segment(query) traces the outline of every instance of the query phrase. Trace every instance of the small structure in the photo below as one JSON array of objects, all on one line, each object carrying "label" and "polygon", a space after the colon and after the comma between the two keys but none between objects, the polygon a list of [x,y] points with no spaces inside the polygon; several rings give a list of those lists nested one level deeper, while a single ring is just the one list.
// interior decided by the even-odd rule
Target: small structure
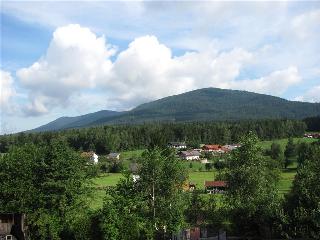
[{"label": "small structure", "polygon": [[209,163],[208,159],[206,158],[202,158],[204,159],[200,159],[200,162],[203,164]]},{"label": "small structure", "polygon": [[132,178],[133,182],[135,183],[140,179],[140,175],[134,174],[133,173]]},{"label": "small structure", "polygon": [[202,147],[203,151],[207,152],[218,153],[225,153],[229,151],[228,149],[221,145],[205,145]]},{"label": "small structure", "polygon": [[180,156],[181,159],[188,160],[199,160],[200,158],[200,154],[201,156],[200,152],[192,150],[190,151],[181,151]]},{"label": "small structure", "polygon": [[185,191],[189,191],[191,192],[195,190],[196,188],[196,184],[192,182],[185,181],[183,185],[183,190]]},{"label": "small structure", "polygon": [[168,147],[176,149],[183,149],[187,148],[187,146],[185,142],[169,142],[168,145]]},{"label": "small structure", "polygon": [[113,153],[108,154],[108,158],[111,159],[115,159],[119,160],[120,158],[120,153],[113,152]]},{"label": "small structure", "polygon": [[223,148],[227,149],[229,151],[235,150],[236,149],[242,146],[239,144],[227,144],[229,145],[224,145]]},{"label": "small structure", "polygon": [[211,194],[224,193],[227,187],[227,182],[225,181],[205,181],[205,189],[207,193]]},{"label": "small structure", "polygon": [[320,133],[307,133],[303,135],[305,136],[303,137],[307,138],[311,138],[320,139]]},{"label": "small structure", "polygon": [[26,239],[26,228],[27,230],[25,223],[25,214],[17,213],[0,213],[0,239],[20,239],[22,240]]},{"label": "small structure", "polygon": [[95,152],[91,151],[89,152],[85,152],[81,153],[81,157],[86,158],[93,162],[93,164],[98,164],[98,158],[99,158],[97,154]]}]

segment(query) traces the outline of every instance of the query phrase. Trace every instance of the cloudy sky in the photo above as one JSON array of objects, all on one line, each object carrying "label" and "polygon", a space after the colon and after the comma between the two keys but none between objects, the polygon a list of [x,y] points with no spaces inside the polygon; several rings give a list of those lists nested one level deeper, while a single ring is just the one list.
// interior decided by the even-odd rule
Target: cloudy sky
[{"label": "cloudy sky", "polygon": [[320,1],[243,2],[177,1],[172,2],[138,1],[116,2],[100,1],[96,2],[62,1],[37,2],[17,1],[1,1],[1,99],[1,133],[9,133],[33,128],[63,116],[74,116],[104,109],[117,110],[125,110],[130,109],[141,103],[167,96],[205,87],[213,87],[245,90],[277,96],[291,100],[314,102],[320,102]]}]

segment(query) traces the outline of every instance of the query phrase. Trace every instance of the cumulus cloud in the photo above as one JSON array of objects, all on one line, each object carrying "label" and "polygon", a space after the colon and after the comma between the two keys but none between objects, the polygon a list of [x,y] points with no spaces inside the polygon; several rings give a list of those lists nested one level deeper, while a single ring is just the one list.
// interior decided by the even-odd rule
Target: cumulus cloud
[{"label": "cumulus cloud", "polygon": [[[118,54],[113,63],[110,59],[116,52],[115,47],[108,45],[104,37],[97,37],[90,29],[75,25],[69,25],[59,28],[54,32],[52,40],[45,55],[29,67],[21,69],[16,73],[23,87],[29,90],[29,104],[23,109],[27,115],[38,115],[45,114],[55,107],[67,108],[70,103],[75,105],[75,99],[89,99],[103,101],[104,108],[119,109],[127,109],[147,101],[204,87],[216,87],[248,90],[276,95],[283,93],[289,87],[299,82],[301,78],[296,67],[289,67],[257,79],[236,81],[243,67],[251,63],[255,57],[253,53],[241,48],[236,48],[226,51],[219,51],[211,45],[205,46],[198,51],[187,52],[180,56],[174,56],[170,48],[163,44],[154,36],[147,35],[134,39],[127,48]],[[96,90],[100,90],[98,98],[92,97]],[[81,104],[82,107],[89,104]]]},{"label": "cumulus cloud", "polygon": [[315,38],[313,37],[318,34],[319,29],[320,17],[320,9],[316,9],[316,10],[311,11],[298,15],[292,19],[291,27],[294,33],[298,37],[302,40],[306,40],[311,38]]},{"label": "cumulus cloud", "polygon": [[105,77],[110,70],[112,64],[109,59],[115,52],[114,48],[106,44],[104,36],[98,37],[87,28],[74,24],[57,28],[53,34],[53,38],[45,55],[42,57],[30,67],[21,69],[17,71],[17,75],[22,85],[26,88],[30,90],[29,98],[31,103],[26,107],[26,112],[32,115],[46,113],[54,106],[58,104],[63,106],[67,105],[69,99],[71,95],[84,89],[93,88]]},{"label": "cumulus cloud", "polygon": [[311,88],[302,95],[295,98],[294,100],[299,101],[317,102],[320,102],[320,85],[318,85]]},{"label": "cumulus cloud", "polygon": [[289,87],[298,83],[302,80],[301,76],[300,76],[297,68],[292,66],[286,69],[275,71],[266,76],[259,78],[255,79],[247,80],[234,81],[226,85],[227,88],[247,90],[248,91],[253,91],[259,93],[267,93],[273,95],[280,95],[286,91]]},{"label": "cumulus cloud", "polygon": [[16,92],[13,84],[14,82],[12,77],[10,73],[2,70],[0,70],[0,81],[1,79],[0,86],[0,102],[1,108],[2,110],[8,107],[9,102],[11,97],[15,96],[16,94]]}]

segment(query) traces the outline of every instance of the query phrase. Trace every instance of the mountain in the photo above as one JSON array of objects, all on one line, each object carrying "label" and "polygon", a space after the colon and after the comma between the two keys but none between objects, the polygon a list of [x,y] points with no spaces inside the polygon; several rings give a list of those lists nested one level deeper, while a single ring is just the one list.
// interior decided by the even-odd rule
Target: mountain
[{"label": "mountain", "polygon": [[154,101],[140,105],[130,111],[122,112],[103,111],[72,118],[60,118],[48,124],[33,130],[38,131],[43,131],[90,126],[106,124],[133,124],[157,121],[173,122],[192,121],[210,121],[233,120],[277,118],[300,119],[307,117],[320,115],[320,103],[310,103],[293,101],[289,101],[281,98],[268,95],[244,91],[220,89],[216,88],[204,88],[177,95],[167,97]]},{"label": "mountain", "polygon": [[112,111],[106,110],[102,110],[100,111],[83,115],[74,117],[61,117],[49,123],[39,127],[32,130],[30,130],[35,132],[48,131],[52,131],[65,129],[76,128],[84,127],[90,125],[94,122],[99,120],[100,119],[115,116],[121,114],[121,112]]}]

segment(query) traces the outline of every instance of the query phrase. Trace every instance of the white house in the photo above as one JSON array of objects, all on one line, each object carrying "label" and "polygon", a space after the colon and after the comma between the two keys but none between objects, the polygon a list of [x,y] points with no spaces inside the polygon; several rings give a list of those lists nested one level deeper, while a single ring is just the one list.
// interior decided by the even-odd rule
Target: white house
[{"label": "white house", "polygon": [[89,152],[85,152],[81,153],[81,157],[87,158],[91,160],[90,161],[94,162],[92,163],[94,164],[98,164],[98,160],[99,156],[94,152],[93,151]]},{"label": "white house", "polygon": [[192,150],[190,151],[182,151],[180,154],[180,158],[186,160],[199,160],[200,158],[200,154],[201,156],[200,152]]},{"label": "white house", "polygon": [[176,149],[183,149],[187,148],[187,146],[185,142],[170,142],[169,144],[168,142],[168,147]]},{"label": "white house", "polygon": [[119,160],[120,158],[120,153],[117,153],[116,152],[108,154],[108,158],[112,159],[116,159]]}]

